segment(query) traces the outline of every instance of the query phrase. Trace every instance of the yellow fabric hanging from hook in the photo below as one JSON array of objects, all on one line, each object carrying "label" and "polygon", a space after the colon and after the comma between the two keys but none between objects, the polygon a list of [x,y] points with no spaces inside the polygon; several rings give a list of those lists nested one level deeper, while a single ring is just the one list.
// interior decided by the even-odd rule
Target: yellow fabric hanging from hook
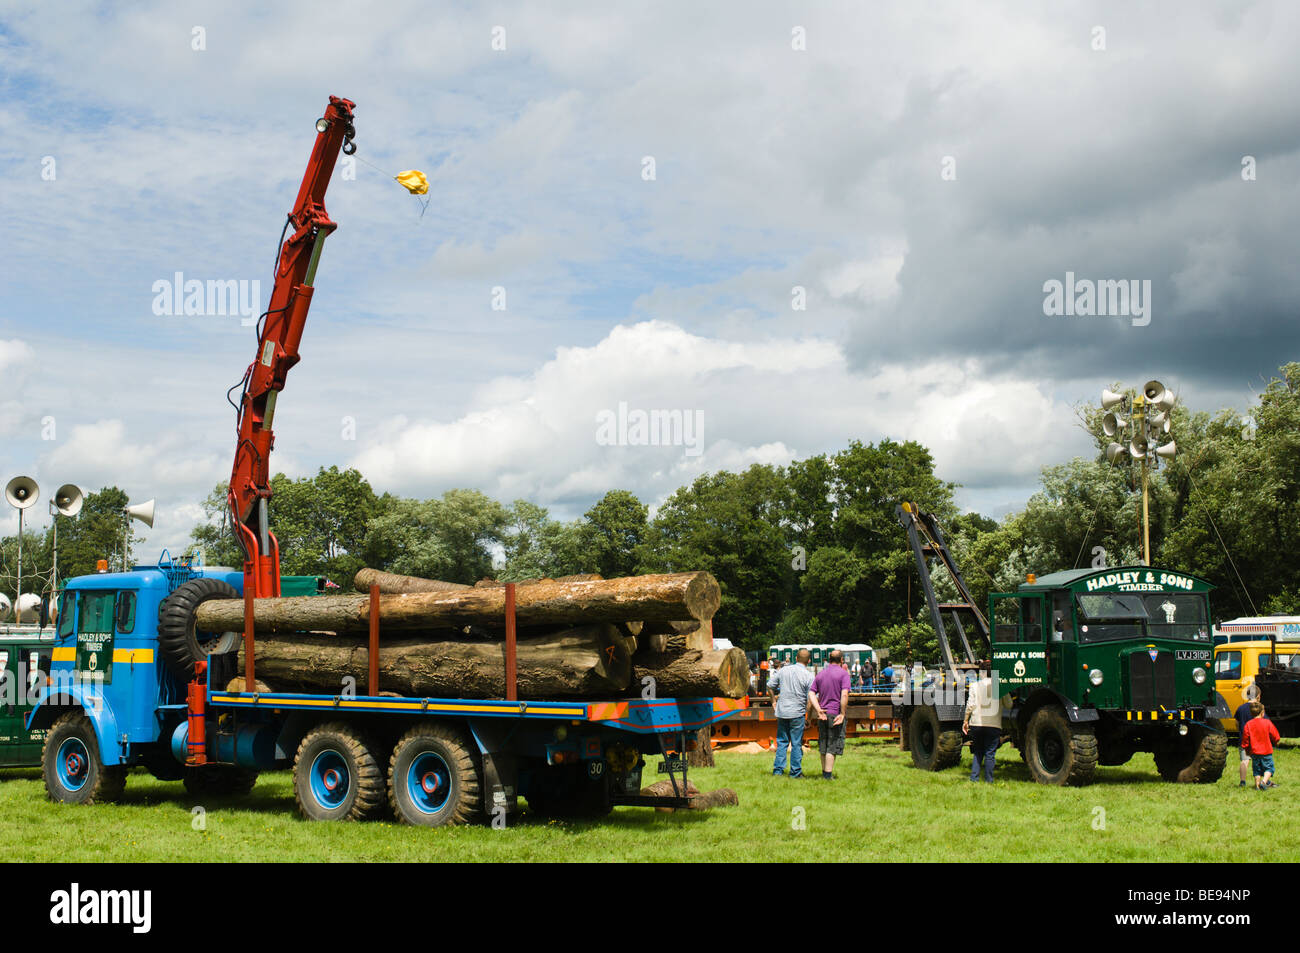
[{"label": "yellow fabric hanging from hook", "polygon": [[413,195],[423,195],[428,193],[429,186],[428,181],[424,173],[418,170],[406,170],[392,177]]}]

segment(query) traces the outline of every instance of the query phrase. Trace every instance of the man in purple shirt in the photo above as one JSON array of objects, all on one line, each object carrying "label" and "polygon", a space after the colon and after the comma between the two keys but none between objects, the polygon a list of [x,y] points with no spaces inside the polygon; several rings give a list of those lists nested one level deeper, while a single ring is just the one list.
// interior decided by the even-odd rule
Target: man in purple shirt
[{"label": "man in purple shirt", "polygon": [[843,665],[843,653],[836,648],[830,654],[828,663],[815,677],[809,697],[818,719],[819,733],[818,744],[823,767],[822,779],[832,780],[835,756],[843,754],[845,738],[845,726],[844,722],[850,687],[850,677]]}]

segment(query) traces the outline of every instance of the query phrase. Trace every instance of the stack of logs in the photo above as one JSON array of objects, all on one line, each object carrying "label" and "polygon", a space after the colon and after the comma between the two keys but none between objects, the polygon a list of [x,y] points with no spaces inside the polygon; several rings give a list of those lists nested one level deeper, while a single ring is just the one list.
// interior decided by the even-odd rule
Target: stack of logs
[{"label": "stack of logs", "polygon": [[[349,677],[364,687],[369,659],[370,586],[379,586],[379,690],[385,694],[416,697],[505,698],[505,583],[487,579],[473,586],[362,569],[354,580],[358,594],[254,599],[256,680],[274,691],[338,694]],[[517,697],[524,699],[642,697],[743,697],[748,689],[748,665],[741,649],[713,650],[711,621],[721,599],[718,584],[709,573],[695,572],[604,579],[595,574],[523,581],[516,584]],[[196,628],[206,633],[244,630],[244,600],[216,599],[200,603],[195,613]]]}]

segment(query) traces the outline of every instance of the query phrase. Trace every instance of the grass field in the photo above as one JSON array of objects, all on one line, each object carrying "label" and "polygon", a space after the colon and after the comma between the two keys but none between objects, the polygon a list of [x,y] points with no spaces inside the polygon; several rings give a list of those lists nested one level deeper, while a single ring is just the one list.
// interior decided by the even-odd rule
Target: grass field
[{"label": "grass field", "polygon": [[[8,861],[812,861],[1293,861],[1300,858],[1300,831],[1290,810],[1300,789],[1300,746],[1278,748],[1279,788],[1263,793],[1237,787],[1237,749],[1230,749],[1225,777],[1215,786],[1182,786],[1159,781],[1150,756],[1139,754],[1125,767],[1099,769],[1097,783],[1087,788],[1051,788],[1033,784],[1014,750],[1003,746],[994,785],[968,783],[969,754],[961,768],[933,774],[912,769],[910,756],[881,741],[850,742],[833,782],[772,777],[770,754],[718,753],[718,766],[692,774],[700,788],[731,787],[739,793],[740,806],[695,814],[662,814],[646,809],[620,808],[599,822],[557,822],[522,816],[509,828],[414,829],[389,823],[312,823],[298,819],[288,772],[263,775],[249,798],[206,803],[206,830],[193,830],[192,800],[179,783],[159,783],[146,774],[132,774],[123,803],[82,808],[48,803],[38,770],[0,770],[0,844]],[[804,758],[810,773],[818,774],[815,749]],[[646,767],[645,781],[654,781],[657,758]]]}]

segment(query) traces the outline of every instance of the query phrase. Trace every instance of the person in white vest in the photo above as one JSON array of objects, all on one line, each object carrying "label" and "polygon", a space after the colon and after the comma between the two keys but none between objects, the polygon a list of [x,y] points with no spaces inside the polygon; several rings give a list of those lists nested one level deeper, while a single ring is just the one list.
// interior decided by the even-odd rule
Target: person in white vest
[{"label": "person in white vest", "polygon": [[973,759],[970,780],[975,783],[980,780],[982,766],[985,781],[991,783],[993,779],[995,753],[1000,743],[1002,722],[1000,700],[995,681],[987,671],[978,679],[971,682],[967,688],[967,699],[962,729],[969,737]]}]

